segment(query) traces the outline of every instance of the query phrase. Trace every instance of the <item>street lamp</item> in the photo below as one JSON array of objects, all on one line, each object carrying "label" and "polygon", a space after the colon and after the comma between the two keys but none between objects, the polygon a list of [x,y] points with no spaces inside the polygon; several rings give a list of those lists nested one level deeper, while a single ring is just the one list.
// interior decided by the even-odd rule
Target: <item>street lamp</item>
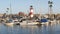
[{"label": "street lamp", "polygon": [[52,14],[52,9],[53,5],[52,7],[53,2],[52,1],[48,1],[49,9],[49,11],[50,9],[49,14]]}]

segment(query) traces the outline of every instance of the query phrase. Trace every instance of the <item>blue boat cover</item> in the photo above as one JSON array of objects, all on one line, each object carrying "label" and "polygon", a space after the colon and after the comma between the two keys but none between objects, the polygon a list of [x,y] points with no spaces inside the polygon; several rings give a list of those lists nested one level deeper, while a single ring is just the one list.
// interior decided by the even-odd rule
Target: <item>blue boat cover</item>
[{"label": "blue boat cover", "polygon": [[41,19],[40,22],[47,22],[49,20],[45,19]]}]

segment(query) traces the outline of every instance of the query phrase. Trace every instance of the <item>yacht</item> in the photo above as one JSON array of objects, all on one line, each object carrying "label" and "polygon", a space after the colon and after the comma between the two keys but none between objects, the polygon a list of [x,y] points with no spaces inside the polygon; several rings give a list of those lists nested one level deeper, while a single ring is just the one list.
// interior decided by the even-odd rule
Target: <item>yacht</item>
[{"label": "yacht", "polygon": [[14,19],[8,19],[10,20],[5,20],[7,21],[3,24],[8,25],[20,25],[19,21],[17,19],[13,20]]},{"label": "yacht", "polygon": [[20,25],[36,25],[40,23],[36,22],[28,20],[29,21],[24,21],[20,22]]},{"label": "yacht", "polygon": [[12,19],[8,19],[10,20],[5,20],[7,21],[3,24],[11,26],[15,24],[14,23]]}]

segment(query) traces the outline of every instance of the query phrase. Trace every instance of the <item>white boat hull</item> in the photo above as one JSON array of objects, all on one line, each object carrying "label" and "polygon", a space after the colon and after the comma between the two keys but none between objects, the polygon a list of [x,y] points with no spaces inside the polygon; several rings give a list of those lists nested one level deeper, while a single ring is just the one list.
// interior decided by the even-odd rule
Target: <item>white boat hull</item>
[{"label": "white boat hull", "polygon": [[37,25],[38,23],[39,22],[35,22],[31,23],[20,23],[20,25]]},{"label": "white boat hull", "polygon": [[48,24],[50,22],[41,22],[43,23],[39,23],[42,24]]},{"label": "white boat hull", "polygon": [[11,26],[15,24],[13,23],[5,23],[5,25]]}]

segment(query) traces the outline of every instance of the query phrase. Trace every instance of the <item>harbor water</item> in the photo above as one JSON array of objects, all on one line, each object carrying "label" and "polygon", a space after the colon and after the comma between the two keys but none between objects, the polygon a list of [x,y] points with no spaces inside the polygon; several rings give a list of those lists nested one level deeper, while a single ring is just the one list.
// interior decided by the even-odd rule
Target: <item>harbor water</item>
[{"label": "harbor water", "polygon": [[30,26],[32,25],[28,26],[17,25],[9,26],[5,25],[1,23],[0,24],[0,34],[60,34],[60,24],[57,23],[55,24],[43,25],[34,25]]}]

